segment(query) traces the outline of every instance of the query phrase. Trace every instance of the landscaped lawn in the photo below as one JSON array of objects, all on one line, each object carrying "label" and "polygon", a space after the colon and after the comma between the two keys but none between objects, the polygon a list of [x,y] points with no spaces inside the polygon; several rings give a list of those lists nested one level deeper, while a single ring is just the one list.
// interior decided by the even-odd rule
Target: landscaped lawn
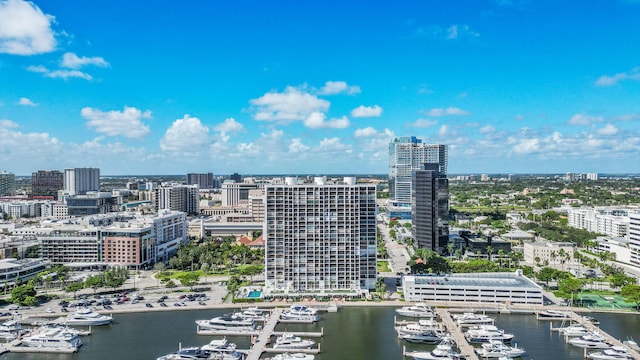
[{"label": "landscaped lawn", "polygon": [[388,261],[377,261],[377,272],[391,272]]}]

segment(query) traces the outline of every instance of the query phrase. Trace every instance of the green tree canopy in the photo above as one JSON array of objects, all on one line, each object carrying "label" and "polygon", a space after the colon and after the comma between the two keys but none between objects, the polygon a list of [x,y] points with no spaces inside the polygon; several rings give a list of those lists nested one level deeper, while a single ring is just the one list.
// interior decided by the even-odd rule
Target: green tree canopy
[{"label": "green tree canopy", "polygon": [[27,285],[22,285],[16,286],[12,289],[11,294],[11,299],[12,303],[16,304],[25,305],[31,305],[26,303],[27,297],[34,297],[35,300],[36,292],[34,286],[30,284],[25,284]]},{"label": "green tree canopy", "polygon": [[429,273],[442,274],[451,272],[451,266],[448,261],[433,251],[422,248],[416,250],[414,254],[409,262],[409,266],[412,274],[422,274]]}]

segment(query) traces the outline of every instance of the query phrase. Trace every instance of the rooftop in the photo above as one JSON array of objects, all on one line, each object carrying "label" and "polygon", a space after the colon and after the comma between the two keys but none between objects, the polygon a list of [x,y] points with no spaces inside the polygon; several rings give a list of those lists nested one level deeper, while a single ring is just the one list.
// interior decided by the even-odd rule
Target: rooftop
[{"label": "rooftop", "polygon": [[473,287],[496,288],[511,288],[515,287],[526,288],[541,288],[525,276],[518,273],[459,273],[461,274],[437,275],[409,275],[404,277],[404,281],[413,282],[416,284],[427,284],[451,286],[464,286]]}]

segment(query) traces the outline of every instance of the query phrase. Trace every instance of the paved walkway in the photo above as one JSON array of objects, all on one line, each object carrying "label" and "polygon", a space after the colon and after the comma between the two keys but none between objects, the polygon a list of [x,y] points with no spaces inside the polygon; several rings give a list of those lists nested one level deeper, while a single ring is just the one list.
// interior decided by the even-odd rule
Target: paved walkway
[{"label": "paved walkway", "polygon": [[478,356],[477,356],[473,347],[468,343],[461,330],[456,324],[446,309],[437,309],[436,311],[443,322],[447,330],[453,338],[461,354],[465,356],[466,359],[479,360]]},{"label": "paved walkway", "polygon": [[257,340],[251,349],[246,359],[247,360],[258,360],[264,351],[266,347],[270,340],[270,338],[274,331],[283,310],[279,308],[275,308],[271,313],[268,319],[265,321],[263,329],[259,336]]}]

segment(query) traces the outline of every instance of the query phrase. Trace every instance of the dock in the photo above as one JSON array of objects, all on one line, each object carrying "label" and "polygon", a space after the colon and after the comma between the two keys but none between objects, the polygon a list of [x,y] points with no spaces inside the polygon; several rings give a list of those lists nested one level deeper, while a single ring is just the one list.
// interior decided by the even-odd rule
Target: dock
[{"label": "dock", "polygon": [[450,333],[458,348],[460,352],[466,359],[475,360],[480,360],[475,352],[474,347],[469,344],[467,340],[464,336],[461,330],[456,324],[452,318],[450,314],[446,309],[438,308],[436,311],[443,323],[448,332]]},{"label": "dock", "polygon": [[262,330],[247,357],[246,360],[258,360],[264,351],[267,345],[270,341],[271,336],[274,331],[280,317],[282,309],[274,309],[269,318],[265,321],[264,326]]},{"label": "dock", "polygon": [[586,328],[590,331],[595,332],[601,335],[606,338],[608,342],[614,346],[618,346],[623,347],[631,354],[634,359],[640,359],[640,353],[626,345],[620,340],[615,338],[592,323],[584,320],[583,316],[580,315],[572,311],[570,312],[571,318],[570,318],[573,322],[582,324]]}]

